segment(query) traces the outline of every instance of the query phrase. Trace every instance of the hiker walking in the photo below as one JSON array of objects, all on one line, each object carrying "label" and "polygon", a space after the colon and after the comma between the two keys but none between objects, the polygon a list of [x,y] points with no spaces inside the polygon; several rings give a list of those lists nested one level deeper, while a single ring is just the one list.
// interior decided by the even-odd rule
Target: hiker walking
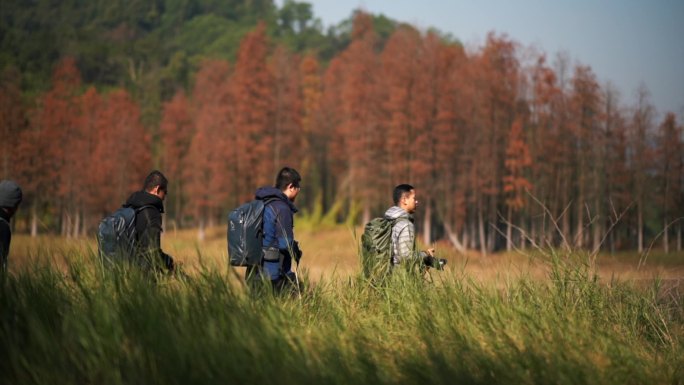
[{"label": "hiker walking", "polygon": [[288,167],[283,167],[277,175],[274,187],[259,187],[255,194],[256,199],[264,201],[263,221],[262,260],[260,264],[248,266],[246,272],[246,281],[253,284],[255,279],[260,279],[261,276],[269,279],[274,289],[279,290],[288,285],[297,283],[297,276],[292,270],[292,260],[298,263],[302,254],[297,241],[294,240],[293,230],[294,220],[293,215],[298,211],[294,203],[300,190],[301,176],[295,169]]},{"label": "hiker walking", "polygon": [[173,271],[175,266],[173,258],[162,251],[160,238],[162,231],[162,214],[164,210],[163,202],[167,194],[168,180],[160,171],[154,170],[145,178],[142,190],[132,193],[123,207],[130,207],[136,210],[135,227],[135,236],[136,242],[135,253],[136,261],[142,264],[146,269],[164,270]]},{"label": "hiker walking", "polygon": [[4,180],[0,182],[0,272],[4,274],[7,270],[8,258],[11,240],[11,228],[9,222],[12,217],[16,212],[22,200],[23,196],[22,190],[15,182],[8,180]]},{"label": "hiker walking", "polygon": [[418,202],[414,187],[408,184],[400,184],[394,188],[393,193],[394,206],[390,207],[385,213],[385,218],[393,223],[391,235],[391,270],[400,265],[412,265],[416,264],[424,266],[433,266],[435,262],[434,257],[435,248],[431,248],[424,251],[416,251],[414,220],[413,216],[418,206]]}]

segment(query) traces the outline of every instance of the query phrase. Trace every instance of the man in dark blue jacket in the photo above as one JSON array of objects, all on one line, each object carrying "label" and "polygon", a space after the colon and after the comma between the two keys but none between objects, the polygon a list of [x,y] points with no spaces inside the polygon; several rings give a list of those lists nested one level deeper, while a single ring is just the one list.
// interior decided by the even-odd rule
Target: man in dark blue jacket
[{"label": "man in dark blue jacket", "polygon": [[[294,202],[300,190],[301,176],[294,168],[284,167],[278,174],[276,178],[275,187],[262,187],[256,190],[256,198],[267,202],[264,211],[263,218],[264,234],[262,246],[264,254],[261,269],[262,274],[271,280],[274,288],[280,289],[287,284],[296,282],[296,274],[291,270],[293,257],[298,264],[301,253],[298,244],[294,239],[293,230],[293,216],[297,211]],[[247,270],[247,279],[255,278],[257,269],[251,269]]]}]

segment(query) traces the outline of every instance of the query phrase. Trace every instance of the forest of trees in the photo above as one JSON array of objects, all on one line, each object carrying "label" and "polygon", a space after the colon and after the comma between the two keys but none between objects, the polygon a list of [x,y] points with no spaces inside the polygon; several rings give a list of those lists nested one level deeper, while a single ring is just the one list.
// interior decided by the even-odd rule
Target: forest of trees
[{"label": "forest of trees", "polygon": [[76,0],[55,5],[51,1],[9,2],[1,23],[0,134],[0,179],[14,179],[24,188],[25,198],[15,222],[16,230],[34,234],[51,232],[70,237],[91,236],[99,220],[120,205],[154,167],[164,172],[170,180],[166,225],[199,229],[200,239],[206,227],[224,224],[228,210],[252,198],[256,186],[272,184],[276,171],[286,164],[302,172],[304,187],[297,203],[311,222],[361,224],[390,206],[393,185],[409,182],[418,188],[420,206],[416,225],[426,243],[446,238],[458,248],[489,252],[538,244],[599,250],[644,250],[654,243],[665,251],[681,250],[684,212],[684,139],[681,118],[673,113],[659,114],[651,103],[646,85],[637,90],[634,103],[625,103],[612,84],[601,85],[589,66],[573,63],[562,53],[551,59],[503,35],[490,34],[483,46],[467,50],[454,38],[358,11],[346,21],[324,33],[309,4],[288,1],[278,10],[271,1],[168,0],[117,2]]}]

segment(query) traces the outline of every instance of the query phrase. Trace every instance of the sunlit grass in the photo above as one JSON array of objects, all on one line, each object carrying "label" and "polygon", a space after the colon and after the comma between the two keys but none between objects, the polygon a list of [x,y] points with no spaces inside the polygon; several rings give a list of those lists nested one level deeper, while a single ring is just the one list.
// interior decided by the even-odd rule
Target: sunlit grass
[{"label": "sunlit grass", "polygon": [[[312,225],[299,226],[294,230],[304,252],[300,269],[307,271],[312,280],[317,280],[323,277],[349,277],[355,275],[360,267],[357,252],[357,241],[362,231],[361,227],[353,228],[344,225],[316,227]],[[456,275],[465,274],[478,281],[492,283],[523,277],[545,280],[548,275],[547,265],[537,258],[538,250],[528,249],[521,252],[501,252],[484,256],[475,251],[471,251],[464,255],[457,252],[445,241],[435,244],[439,258],[448,258],[447,273]],[[605,283],[615,277],[631,280],[650,280],[656,277],[668,280],[684,278],[684,252],[671,252],[667,254],[658,249],[654,249],[644,256],[634,252],[600,253],[595,262],[600,277]],[[162,248],[183,265],[185,270],[192,274],[204,266],[222,270],[227,270],[227,246],[225,225],[206,229],[204,241],[198,240],[196,229],[177,230],[173,228],[167,228],[162,237]],[[69,239],[53,236],[41,236],[33,238],[23,234],[14,234],[10,259],[10,270],[16,271],[24,267],[32,265],[35,258],[51,260],[57,266],[65,268],[64,256],[71,250],[87,253],[97,249],[94,235],[87,238]],[[244,272],[238,268],[237,272],[240,276]]]},{"label": "sunlit grass", "polygon": [[600,282],[581,254],[545,253],[546,279],[508,278],[483,283],[463,272],[432,273],[433,282],[397,273],[384,287],[373,287],[356,275],[324,276],[314,283],[306,278],[303,292],[290,295],[250,295],[228,269],[200,265],[190,277],[148,277],[134,270],[122,272],[102,269],[91,255],[75,249],[64,252],[65,268],[58,269],[46,259],[3,277],[0,287],[0,383],[202,383],[356,383],[470,383],[474,384],[519,383],[577,383],[608,384],[677,383],[682,381],[684,307],[679,296],[663,296],[657,282],[645,287],[617,281],[607,285]]},{"label": "sunlit grass", "polygon": [[470,383],[474,384],[519,383],[684,383],[684,307],[678,282],[684,274],[679,258],[653,251],[645,266],[638,266],[641,257],[633,254],[599,255],[595,261],[587,253],[538,250],[481,256],[476,253],[458,254],[445,243],[437,244],[439,256],[449,258],[448,270],[417,279],[397,275],[384,287],[374,287],[360,279],[355,237],[361,230],[341,226],[322,229],[296,229],[305,253],[299,271],[305,286],[304,291],[283,297],[251,295],[242,284],[242,270],[227,266],[225,227],[208,229],[201,243],[195,230],[165,231],[162,247],[182,263],[186,275],[178,277],[149,277],[135,271],[111,272],[97,262],[94,239],[32,238],[19,234],[13,238],[9,275],[0,281],[0,358],[0,383],[263,383],[277,381],[283,383]]}]

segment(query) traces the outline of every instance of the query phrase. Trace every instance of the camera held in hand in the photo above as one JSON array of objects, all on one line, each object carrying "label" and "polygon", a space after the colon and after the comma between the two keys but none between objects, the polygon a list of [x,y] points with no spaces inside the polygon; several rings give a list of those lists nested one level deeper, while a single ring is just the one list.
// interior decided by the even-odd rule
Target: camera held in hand
[{"label": "camera held in hand", "polygon": [[424,262],[425,266],[433,268],[439,270],[444,270],[444,266],[447,264],[447,260],[442,258],[436,258],[431,256],[427,256],[424,258]]},{"label": "camera held in hand", "polygon": [[300,260],[303,254],[303,253],[299,246],[299,242],[298,241],[294,241],[293,244],[293,257],[298,264]]}]

